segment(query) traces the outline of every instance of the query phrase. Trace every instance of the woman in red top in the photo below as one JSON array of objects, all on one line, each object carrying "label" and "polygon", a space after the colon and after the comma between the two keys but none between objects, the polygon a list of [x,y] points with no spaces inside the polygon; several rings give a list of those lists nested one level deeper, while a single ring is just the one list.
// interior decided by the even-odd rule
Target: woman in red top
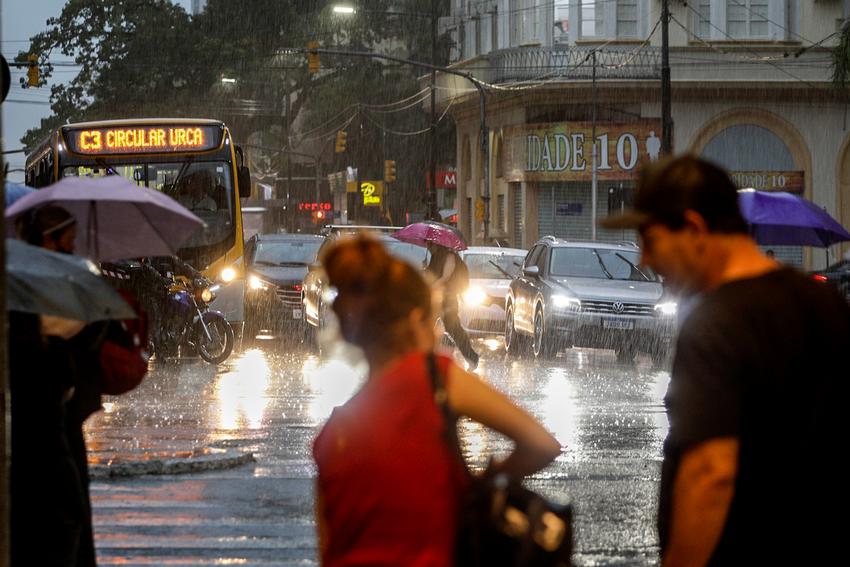
[{"label": "woman in red top", "polygon": [[[457,513],[465,485],[464,471],[446,441],[444,420],[435,403],[426,358],[435,346],[431,290],[417,269],[390,256],[379,241],[362,236],[338,242],[323,258],[330,284],[339,292],[333,305],[344,339],[362,348],[370,366],[369,379],[362,389],[344,405],[336,409],[314,443],[314,456],[318,466],[317,509],[322,564],[328,567],[381,566],[450,567],[453,563]],[[542,469],[560,453],[560,444],[530,416],[476,376],[463,370],[447,357],[438,357],[437,365],[445,383],[449,405],[458,416],[466,416],[513,439],[515,450],[494,467],[518,478]]]}]

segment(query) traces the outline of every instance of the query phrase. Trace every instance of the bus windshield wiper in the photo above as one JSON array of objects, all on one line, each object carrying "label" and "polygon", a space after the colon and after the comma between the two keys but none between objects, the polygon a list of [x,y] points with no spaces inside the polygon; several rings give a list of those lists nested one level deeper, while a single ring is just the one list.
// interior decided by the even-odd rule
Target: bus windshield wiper
[{"label": "bus windshield wiper", "polygon": [[195,155],[190,155],[182,164],[180,169],[172,184],[172,193],[176,195],[176,191],[179,183],[191,164],[194,160]]},{"label": "bus windshield wiper", "polygon": [[651,281],[651,279],[635,264],[626,258],[626,257],[619,253],[615,253],[615,257],[616,256],[625,262],[635,271],[641,276],[643,277],[645,281]]}]

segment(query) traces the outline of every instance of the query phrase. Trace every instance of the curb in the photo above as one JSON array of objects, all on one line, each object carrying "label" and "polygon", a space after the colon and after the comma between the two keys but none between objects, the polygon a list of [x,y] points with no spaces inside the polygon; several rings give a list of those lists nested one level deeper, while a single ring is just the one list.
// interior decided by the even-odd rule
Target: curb
[{"label": "curb", "polygon": [[99,464],[89,465],[89,476],[91,480],[151,475],[171,475],[186,474],[234,468],[249,463],[256,462],[252,452],[242,452],[230,449],[215,449],[213,453],[183,458],[172,458],[141,460],[113,460],[106,464]]}]

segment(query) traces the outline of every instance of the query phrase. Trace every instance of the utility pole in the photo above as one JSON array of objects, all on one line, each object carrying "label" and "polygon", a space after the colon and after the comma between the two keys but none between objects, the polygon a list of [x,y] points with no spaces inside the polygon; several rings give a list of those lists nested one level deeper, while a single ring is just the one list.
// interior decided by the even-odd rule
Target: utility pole
[{"label": "utility pole", "polygon": [[668,156],[672,154],[672,129],[671,106],[671,81],[669,61],[669,22],[670,18],[669,7],[669,0],[661,0],[661,35],[662,39],[661,54],[662,59],[661,80],[661,110],[662,132],[662,154]]},{"label": "utility pole", "polygon": [[436,206],[437,132],[436,101],[436,77],[437,55],[438,13],[438,0],[431,0],[431,59],[430,112],[431,127],[430,132],[430,150],[429,181],[427,193],[426,220],[439,220]]},{"label": "utility pole", "polygon": [[597,222],[596,222],[598,206],[597,185],[598,182],[597,177],[597,144],[596,135],[597,113],[597,87],[596,83],[597,53],[595,47],[592,52],[592,91],[591,95],[592,101],[592,129],[591,133],[592,153],[591,206],[591,239],[596,241],[597,235]]},{"label": "utility pole", "polygon": [[295,229],[295,217],[291,201],[292,175],[292,161],[290,152],[291,148],[291,138],[290,134],[291,124],[290,114],[291,112],[290,95],[286,78],[286,73],[283,78],[284,81],[285,129],[286,165],[287,173],[286,204],[287,230],[292,231]]}]

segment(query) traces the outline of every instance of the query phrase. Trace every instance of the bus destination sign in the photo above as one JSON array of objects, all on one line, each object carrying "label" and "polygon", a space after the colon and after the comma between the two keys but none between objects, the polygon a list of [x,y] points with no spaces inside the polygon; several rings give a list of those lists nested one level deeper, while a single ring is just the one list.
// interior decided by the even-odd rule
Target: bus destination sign
[{"label": "bus destination sign", "polygon": [[149,153],[163,153],[187,151],[205,151],[217,148],[221,142],[221,129],[214,126],[190,126],[170,125],[168,126],[135,126],[100,128],[70,131],[67,140],[70,152],[87,155],[107,155]]}]

